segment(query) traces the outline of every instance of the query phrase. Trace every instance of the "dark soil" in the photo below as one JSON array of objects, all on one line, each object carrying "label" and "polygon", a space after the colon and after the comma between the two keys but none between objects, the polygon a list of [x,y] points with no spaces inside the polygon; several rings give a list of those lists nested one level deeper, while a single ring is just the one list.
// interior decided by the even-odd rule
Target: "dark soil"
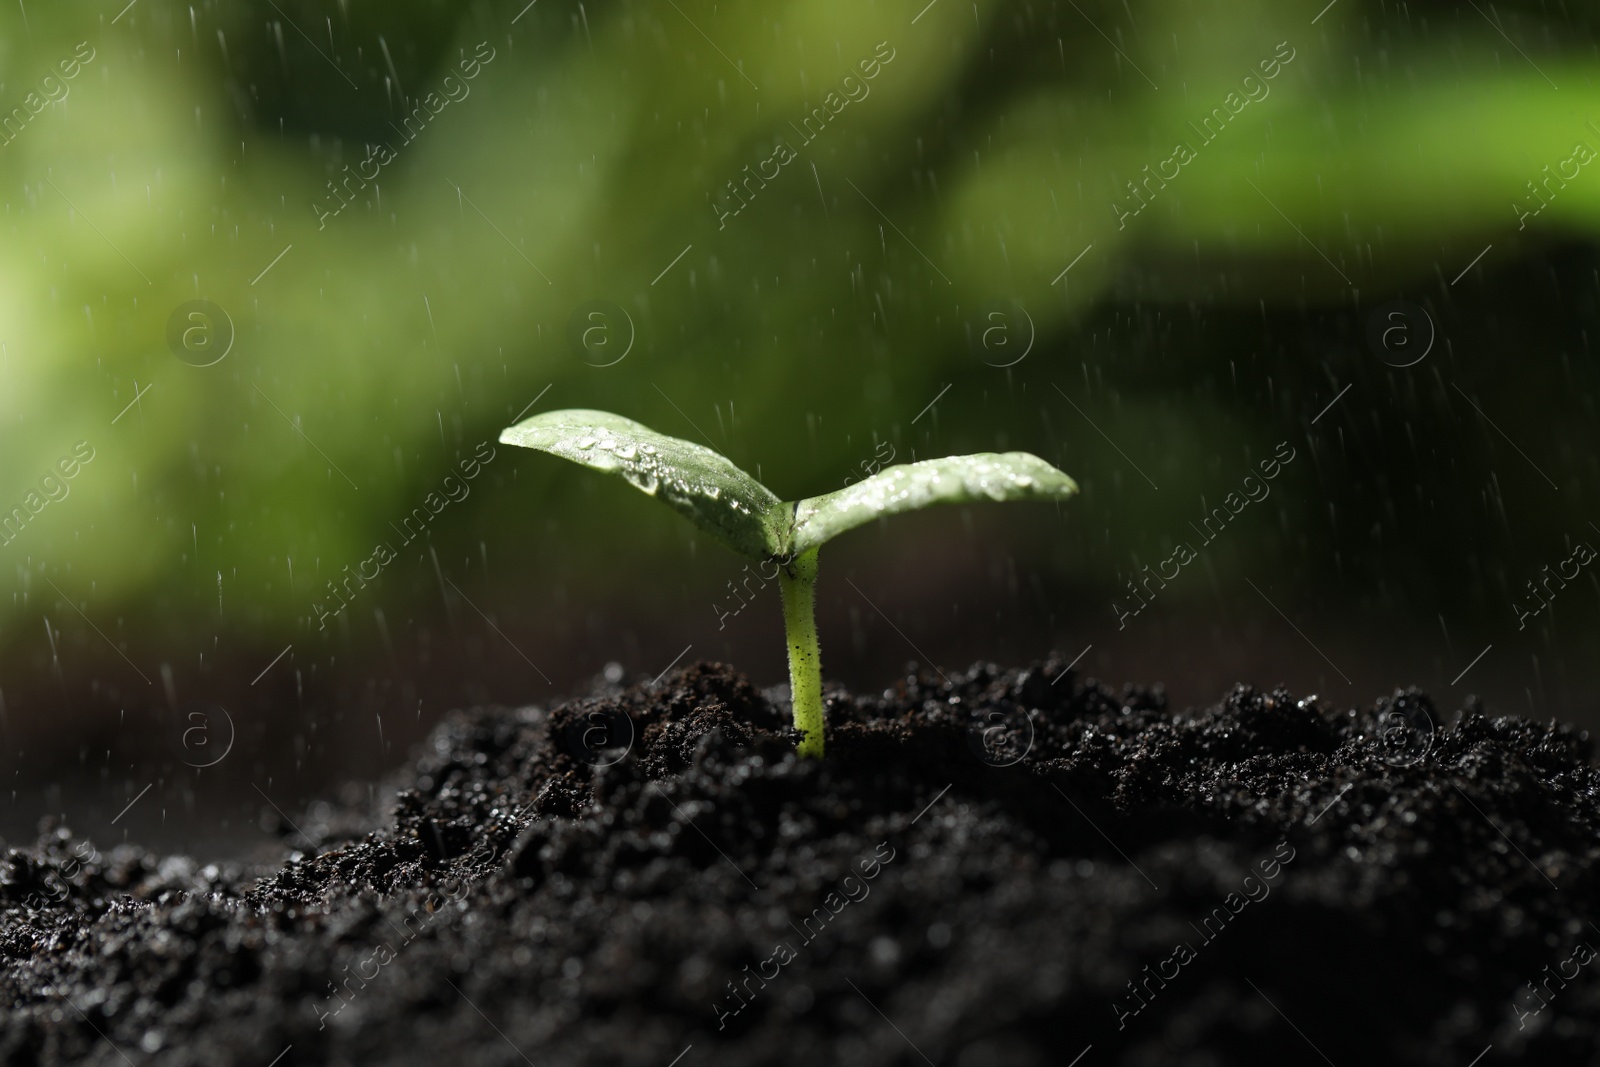
[{"label": "dark soil", "polygon": [[[877,697],[830,692],[829,759],[797,764],[785,712],[726,667],[698,664],[650,688],[615,689],[558,708],[459,712],[393,782],[385,808],[298,824],[321,839],[274,871],[205,867],[123,846],[102,855],[61,827],[4,858],[0,1049],[9,1064],[304,1064],[948,1065],[1473,1064],[1600,1064],[1600,991],[1595,871],[1600,785],[1586,734],[1467,709],[1443,718],[1415,691],[1358,711],[1241,687],[1208,711],[1173,713],[1158,690],[1109,691],[1050,662],[1016,673],[985,666],[949,678],[910,675]],[[1033,740],[1025,758],[1007,767],[979,743],[993,713],[1026,732],[1031,709]],[[628,755],[604,745],[636,733]],[[285,824],[285,847],[309,843]]]}]

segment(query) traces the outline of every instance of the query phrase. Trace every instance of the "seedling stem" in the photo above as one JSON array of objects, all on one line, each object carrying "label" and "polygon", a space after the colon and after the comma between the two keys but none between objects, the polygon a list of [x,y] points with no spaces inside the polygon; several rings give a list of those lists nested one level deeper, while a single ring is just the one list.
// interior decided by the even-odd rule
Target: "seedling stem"
[{"label": "seedling stem", "polygon": [[815,586],[818,568],[818,548],[813,548],[800,554],[779,570],[779,579],[783,602],[790,673],[794,724],[801,735],[797,753],[802,757],[821,758],[824,750],[824,712],[819,641],[815,622]]}]

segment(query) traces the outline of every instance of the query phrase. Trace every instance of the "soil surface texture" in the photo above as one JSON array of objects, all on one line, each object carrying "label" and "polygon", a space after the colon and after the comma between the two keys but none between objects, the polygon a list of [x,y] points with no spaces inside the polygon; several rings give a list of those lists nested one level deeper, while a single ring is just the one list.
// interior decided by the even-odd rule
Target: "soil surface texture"
[{"label": "soil surface texture", "polygon": [[1051,660],[1021,671],[911,672],[877,696],[830,689],[827,759],[798,763],[780,689],[764,694],[726,666],[698,663],[649,686],[607,687],[555,708],[481,709],[453,714],[369,807],[346,806],[285,820],[282,866],[201,865],[124,846],[102,852],[60,825],[0,860],[0,1056],[6,1064],[384,1065],[935,1065],[939,1067],[1290,1064],[1600,1064],[1597,774],[1588,736],[1562,726],[1435,707],[1411,690],[1358,710],[1241,686],[1209,710],[1173,712],[1159,689],[1111,691]]}]

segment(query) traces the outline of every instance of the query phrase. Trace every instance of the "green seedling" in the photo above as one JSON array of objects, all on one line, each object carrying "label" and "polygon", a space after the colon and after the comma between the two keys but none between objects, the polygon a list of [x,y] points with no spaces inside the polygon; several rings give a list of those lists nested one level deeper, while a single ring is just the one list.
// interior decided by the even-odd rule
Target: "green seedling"
[{"label": "green seedling", "polygon": [[500,442],[540,450],[623,478],[642,491],[666,503],[735,551],[761,562],[777,562],[787,637],[794,722],[801,736],[799,755],[821,758],[825,744],[820,652],[814,613],[814,593],[820,545],[846,531],[879,518],[940,503],[1066,499],[1078,491],[1073,479],[1036,456],[1021,452],[975,454],[893,465],[839,491],[795,501],[781,501],[774,493],[713,449],[653,431],[632,420],[603,411],[572,409],[539,414],[501,432]]}]

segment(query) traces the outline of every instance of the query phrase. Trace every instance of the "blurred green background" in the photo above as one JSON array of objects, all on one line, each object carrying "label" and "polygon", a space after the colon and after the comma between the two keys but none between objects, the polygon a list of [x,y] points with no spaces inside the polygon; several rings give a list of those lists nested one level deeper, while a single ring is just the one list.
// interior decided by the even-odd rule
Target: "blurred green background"
[{"label": "blurred green background", "polygon": [[[833,490],[876,458],[1026,448],[1074,474],[1085,493],[1067,508],[949,509],[854,533],[824,558],[820,610],[826,675],[872,691],[916,661],[948,671],[982,658],[1020,664],[1058,650],[1102,680],[1164,683],[1177,704],[1208,703],[1235,681],[1289,684],[1350,707],[1415,682],[1451,711],[1477,692],[1496,710],[1594,723],[1597,576],[1588,568],[1528,619],[1526,583],[1599,536],[1594,356],[1600,175],[1575,148],[1600,149],[1595,13],[1531,4],[958,2],[368,3],[352,0],[21,4],[0,14],[0,508],[16,509],[0,615],[0,724],[14,784],[0,830],[22,836],[47,812],[123,834],[221,850],[258,834],[262,795],[283,806],[393,765],[444,710],[470,701],[549,702],[602,676],[649,680],[675,661],[728,659],[765,686],[784,679],[776,589],[745,586],[749,608],[732,613],[742,562],[625,486],[505,446],[324,629],[315,607],[419,506],[520,411],[599,406],[720,449],[787,498]],[[1298,458],[1136,617],[1117,623],[1129,579],[1160,561],[1282,441]],[[50,475],[80,441],[94,454],[64,486]]]}]

